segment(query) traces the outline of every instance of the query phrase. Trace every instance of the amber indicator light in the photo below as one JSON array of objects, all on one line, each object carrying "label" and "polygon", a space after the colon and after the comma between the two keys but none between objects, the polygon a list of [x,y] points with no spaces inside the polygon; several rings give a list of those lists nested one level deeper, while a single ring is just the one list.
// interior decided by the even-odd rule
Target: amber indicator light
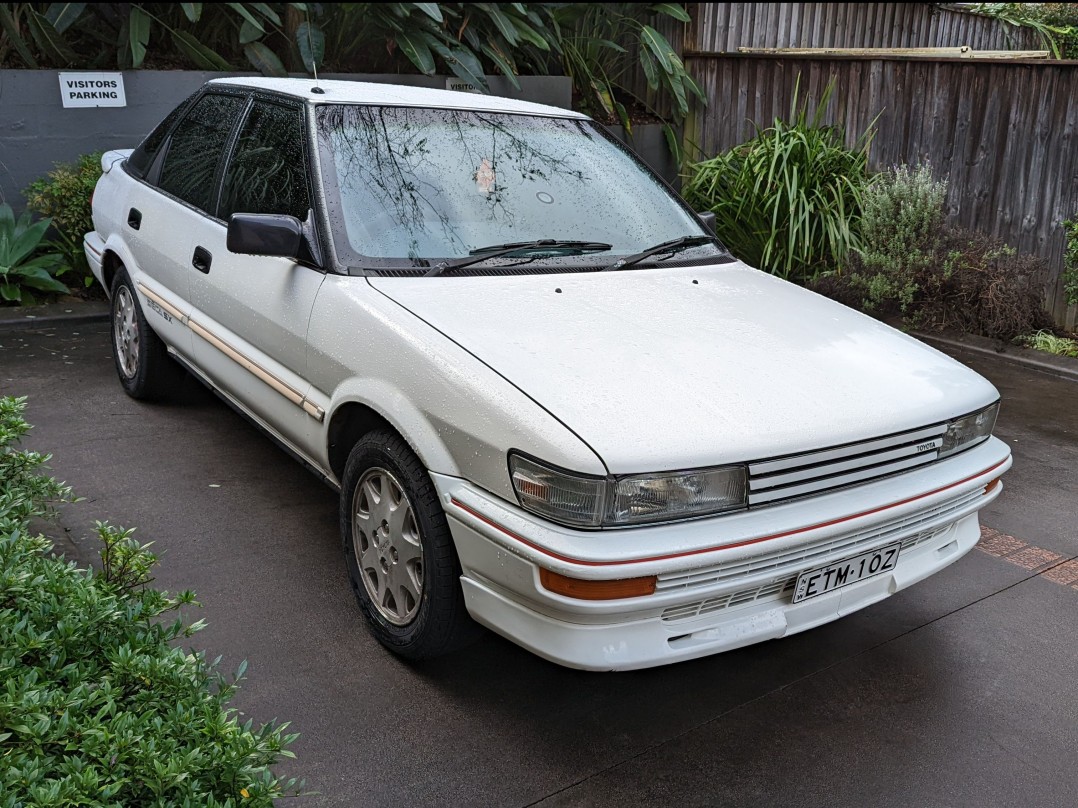
[{"label": "amber indicator light", "polygon": [[540,567],[540,581],[543,587],[549,591],[572,598],[588,600],[602,600],[628,598],[650,595],[654,593],[657,581],[656,576],[613,580],[583,580],[567,577]]},{"label": "amber indicator light", "polygon": [[997,477],[988,483],[985,487],[983,493],[986,495],[995,489],[1001,482],[1001,478]]}]

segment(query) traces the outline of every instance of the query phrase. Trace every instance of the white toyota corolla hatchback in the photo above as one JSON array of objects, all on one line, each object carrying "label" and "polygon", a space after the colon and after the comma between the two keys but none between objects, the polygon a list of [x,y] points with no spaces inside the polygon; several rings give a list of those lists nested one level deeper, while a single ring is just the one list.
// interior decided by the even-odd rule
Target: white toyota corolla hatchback
[{"label": "white toyota corolla hatchback", "polygon": [[999,393],[973,371],[879,322],[739,262],[661,179],[587,117],[569,111],[487,96],[348,82],[243,78],[212,81],[180,106],[135,149],[106,153],[84,247],[95,274],[111,295],[114,360],[123,389],[136,398],[162,397],[185,367],[340,492],[340,527],[351,584],[373,635],[396,654],[419,659],[452,650],[473,634],[473,619],[554,662],[585,669],[632,669],[688,659],[802,631],[865,607],[934,573],[969,551],[979,539],[978,510],[1000,494],[999,477],[1011,464],[1008,446],[992,436]]}]

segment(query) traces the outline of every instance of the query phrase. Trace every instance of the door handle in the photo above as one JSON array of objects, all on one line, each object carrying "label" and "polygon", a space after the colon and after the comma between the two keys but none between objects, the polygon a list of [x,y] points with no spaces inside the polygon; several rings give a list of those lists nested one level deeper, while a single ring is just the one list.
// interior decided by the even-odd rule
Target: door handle
[{"label": "door handle", "polygon": [[192,266],[200,272],[208,274],[210,270],[212,259],[211,253],[201,246],[196,246],[194,252],[192,259]]},{"label": "door handle", "polygon": [[140,211],[132,207],[129,211],[127,221],[128,226],[135,230],[139,230],[141,225],[142,215]]}]

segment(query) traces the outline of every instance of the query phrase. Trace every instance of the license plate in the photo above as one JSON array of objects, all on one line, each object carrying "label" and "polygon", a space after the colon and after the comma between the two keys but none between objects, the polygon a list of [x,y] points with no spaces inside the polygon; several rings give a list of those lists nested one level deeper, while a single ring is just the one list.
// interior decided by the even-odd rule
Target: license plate
[{"label": "license plate", "polygon": [[792,602],[797,603],[838,589],[894,569],[897,564],[902,542],[897,542],[891,545],[864,553],[832,564],[827,566],[804,572],[798,577]]}]

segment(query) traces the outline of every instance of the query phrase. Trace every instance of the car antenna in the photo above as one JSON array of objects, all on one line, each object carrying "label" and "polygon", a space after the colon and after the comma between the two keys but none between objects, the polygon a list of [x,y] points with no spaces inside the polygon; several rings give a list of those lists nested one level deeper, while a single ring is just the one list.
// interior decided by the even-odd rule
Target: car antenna
[{"label": "car antenna", "polygon": [[320,95],[325,94],[325,90],[318,86],[317,63],[317,58],[314,51],[311,30],[309,7],[306,9],[307,25],[306,30],[311,58],[311,68],[314,75],[315,86],[312,86],[311,93]]}]

